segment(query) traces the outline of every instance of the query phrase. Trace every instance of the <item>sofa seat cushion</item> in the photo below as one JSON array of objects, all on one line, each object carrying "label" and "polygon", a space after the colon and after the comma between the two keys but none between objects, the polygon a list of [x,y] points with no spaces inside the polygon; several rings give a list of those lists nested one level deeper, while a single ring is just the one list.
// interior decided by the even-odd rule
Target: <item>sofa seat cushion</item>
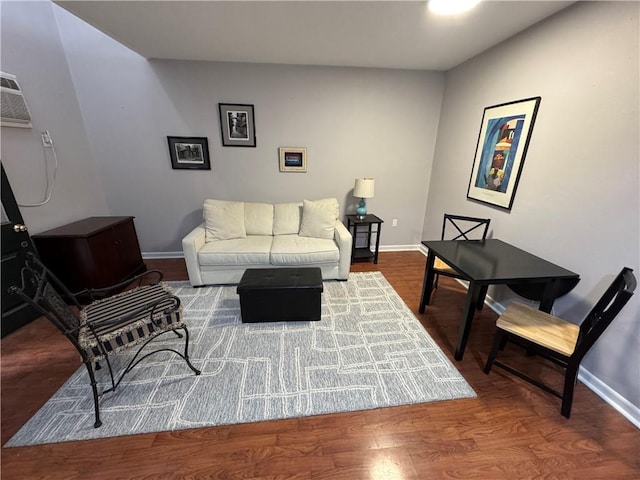
[{"label": "sofa seat cushion", "polygon": [[339,251],[334,239],[323,239],[308,237],[303,237],[296,234],[289,235],[278,235],[273,237],[273,243],[271,249],[271,263],[274,265],[297,265],[320,264],[335,262],[339,261]]},{"label": "sofa seat cushion", "polygon": [[272,245],[273,236],[268,236],[250,235],[244,238],[214,241],[205,243],[198,253],[198,261],[201,266],[216,265],[268,265],[270,261],[270,252]]}]

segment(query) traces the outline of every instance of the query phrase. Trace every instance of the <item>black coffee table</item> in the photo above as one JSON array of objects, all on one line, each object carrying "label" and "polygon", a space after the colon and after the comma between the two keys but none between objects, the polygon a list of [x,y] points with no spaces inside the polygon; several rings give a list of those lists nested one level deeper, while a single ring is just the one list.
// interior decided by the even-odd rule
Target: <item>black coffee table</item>
[{"label": "black coffee table", "polygon": [[301,267],[299,268],[281,268],[247,269],[237,287],[237,292],[240,297],[242,323],[290,321],[319,321],[321,317],[321,294],[323,289],[321,269],[317,267]]},{"label": "black coffee table", "polygon": [[440,258],[469,282],[469,286],[454,356],[458,360],[462,360],[476,306],[486,295],[488,286],[494,284],[523,285],[544,284],[540,301],[540,311],[550,312],[555,300],[563,291],[568,279],[574,279],[576,284],[579,279],[579,275],[498,239],[488,239],[486,240],[459,240],[423,241],[422,244],[428,248],[428,253],[419,312],[423,313],[430,301],[434,278],[433,264],[436,256]]}]

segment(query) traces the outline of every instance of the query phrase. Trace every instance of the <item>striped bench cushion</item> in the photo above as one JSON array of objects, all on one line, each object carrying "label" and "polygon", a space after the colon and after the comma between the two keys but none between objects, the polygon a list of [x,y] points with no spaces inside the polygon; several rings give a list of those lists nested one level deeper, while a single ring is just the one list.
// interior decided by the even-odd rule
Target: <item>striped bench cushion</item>
[{"label": "striped bench cushion", "polygon": [[[183,327],[182,314],[182,306],[176,308],[176,301],[167,285],[162,283],[159,284],[139,287],[92,303],[84,308],[80,313],[83,326],[79,332],[79,345],[86,350],[90,361],[99,361],[106,356],[99,347],[99,343],[107,354],[116,353],[132,346],[142,343],[155,336],[166,331]],[[133,313],[144,306],[159,301],[154,310],[153,321],[151,317],[151,308],[142,311],[134,317],[123,321],[122,318]],[[85,325],[88,321],[93,327],[95,334]]]}]

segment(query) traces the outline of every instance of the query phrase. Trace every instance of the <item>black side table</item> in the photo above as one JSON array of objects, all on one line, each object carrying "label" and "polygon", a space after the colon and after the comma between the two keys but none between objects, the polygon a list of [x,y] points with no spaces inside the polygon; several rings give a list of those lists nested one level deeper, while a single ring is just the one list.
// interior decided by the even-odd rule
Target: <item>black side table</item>
[{"label": "black side table", "polygon": [[[364,218],[360,218],[356,215],[346,215],[347,221],[347,229],[351,232],[353,237],[352,248],[351,263],[359,259],[368,259],[373,258],[374,264],[378,264],[378,257],[381,229],[381,225],[384,221],[375,215],[371,214],[367,214]],[[366,243],[361,247],[357,246],[358,234],[366,238]],[[375,249],[372,253],[370,249],[372,234],[376,234]],[[375,230],[371,227],[376,226]]]}]

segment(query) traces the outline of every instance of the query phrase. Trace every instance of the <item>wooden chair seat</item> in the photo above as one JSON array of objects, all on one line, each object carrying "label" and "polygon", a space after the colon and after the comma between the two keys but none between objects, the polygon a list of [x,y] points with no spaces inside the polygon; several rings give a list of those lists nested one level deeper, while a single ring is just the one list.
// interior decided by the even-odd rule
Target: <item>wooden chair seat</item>
[{"label": "wooden chair seat", "polygon": [[580,331],[579,326],[523,304],[514,302],[509,305],[497,321],[496,326],[501,329],[566,356],[570,356],[574,352]]},{"label": "wooden chair seat", "polygon": [[[520,303],[511,303],[496,322],[496,332],[492,348],[484,368],[484,373],[489,374],[493,365],[497,366],[562,399],[561,413],[566,419],[570,417],[574,391],[581,361],[590,349],[633,295],[638,282],[629,267],[624,267],[603,294],[579,326]],[[564,386],[562,392],[554,389],[539,380],[496,360],[497,353],[510,341],[524,348],[530,353],[546,358],[564,368]]]},{"label": "wooden chair seat", "polygon": [[440,273],[445,273],[456,274],[456,271],[448,265],[438,257],[436,256],[434,263],[434,270],[436,270]]}]

